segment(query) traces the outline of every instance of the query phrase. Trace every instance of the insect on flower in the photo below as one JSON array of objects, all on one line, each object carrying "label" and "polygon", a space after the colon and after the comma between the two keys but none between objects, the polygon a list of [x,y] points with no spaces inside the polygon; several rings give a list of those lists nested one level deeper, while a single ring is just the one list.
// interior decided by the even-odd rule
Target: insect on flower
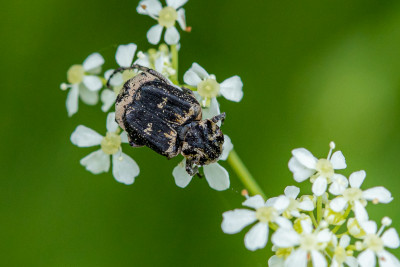
[{"label": "insect on flower", "polygon": [[198,172],[197,166],[201,166],[216,162],[221,155],[224,141],[224,136],[217,123],[224,120],[225,112],[209,119],[202,120],[202,109],[191,90],[177,87],[161,74],[154,70],[135,64],[128,68],[120,68],[114,71],[109,80],[117,73],[129,69],[137,69],[143,71],[125,83],[116,100],[116,120],[120,127],[128,133],[130,145],[134,147],[147,146],[156,152],[169,158],[182,154],[186,159],[186,172],[192,176]]}]

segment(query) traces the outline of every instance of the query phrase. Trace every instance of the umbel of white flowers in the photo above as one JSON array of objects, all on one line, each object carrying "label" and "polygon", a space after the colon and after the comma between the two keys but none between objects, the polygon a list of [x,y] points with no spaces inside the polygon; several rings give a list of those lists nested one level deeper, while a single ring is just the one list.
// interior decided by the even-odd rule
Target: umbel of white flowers
[{"label": "umbel of white flowers", "polygon": [[[380,186],[364,190],[360,188],[366,176],[365,171],[353,172],[349,177],[350,183],[345,176],[335,173],[334,170],[346,167],[344,156],[339,150],[332,155],[335,145],[332,141],[327,159],[317,159],[307,150],[303,148],[293,150],[289,165],[296,181],[304,181],[308,179],[312,182],[313,196],[299,196],[300,190],[294,186],[287,186],[283,195],[271,198],[266,201],[259,195],[250,197],[245,195],[247,199],[243,202],[243,206],[249,207],[255,210],[243,209],[237,209],[223,213],[222,229],[225,233],[234,234],[239,232],[248,225],[255,224],[244,237],[245,246],[250,250],[261,249],[267,245],[269,234],[269,228],[275,231],[271,237],[275,255],[269,259],[268,264],[273,267],[282,267],[331,266],[351,266],[374,267],[378,257],[379,266],[392,267],[400,267],[400,261],[386,249],[399,249],[400,243],[396,229],[391,228],[384,232],[384,228],[391,224],[391,220],[386,217],[382,219],[382,227],[378,230],[375,222],[369,221],[366,207],[369,200],[374,204],[391,202],[393,198],[388,190]],[[343,225],[347,227],[341,234],[336,233]],[[330,183],[329,193],[325,191]],[[353,210],[355,217],[350,217]],[[315,186],[319,178],[319,185]]]}]

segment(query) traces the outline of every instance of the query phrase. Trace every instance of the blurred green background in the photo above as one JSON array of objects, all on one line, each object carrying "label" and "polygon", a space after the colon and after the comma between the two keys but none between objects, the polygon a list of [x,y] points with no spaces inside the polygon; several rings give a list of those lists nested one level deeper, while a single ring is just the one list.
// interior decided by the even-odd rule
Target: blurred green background
[{"label": "blurred green background", "polygon": [[[79,113],[69,119],[65,109],[66,92],[59,90],[60,83],[66,81],[66,72],[72,64],[80,64],[91,52],[99,51],[106,59],[106,68],[115,66],[114,55],[117,45],[135,42],[141,51],[149,47],[145,35],[154,21],[148,17],[139,15],[135,11],[138,1],[50,0],[24,1],[2,1],[1,44],[1,96],[0,167],[0,266],[266,266],[270,248],[251,252],[245,249],[243,242],[244,231],[235,235],[223,234],[220,227],[223,212],[240,206],[242,187],[229,167],[224,163],[231,175],[231,188],[223,193],[210,189],[205,180],[196,179],[185,189],[176,187],[171,173],[179,158],[169,161],[146,148],[129,150],[129,154],[138,162],[142,172],[131,187],[116,183],[111,174],[92,175],[79,165],[79,160],[93,150],[74,147],[69,141],[70,135],[78,124],[83,124],[103,134],[106,115],[100,112],[100,105],[89,107],[80,102]],[[190,0],[185,6],[188,24],[193,28],[192,33],[181,33],[180,76],[195,60],[221,80],[239,74],[244,82],[244,99],[238,104],[221,99],[222,110],[228,114],[223,129],[232,139],[238,153],[269,196],[281,194],[285,186],[295,184],[287,165],[292,148],[305,147],[319,157],[327,156],[329,141],[334,140],[346,157],[348,167],[344,175],[364,168],[368,174],[363,188],[381,185],[390,189],[395,198],[389,205],[368,206],[371,218],[378,220],[385,215],[392,216],[395,228],[400,229],[400,167],[399,160],[400,138],[400,5],[399,1],[359,0],[319,1],[315,0],[289,1]],[[299,185],[307,194],[311,185],[304,183]],[[395,255],[400,256],[400,251],[392,251]]]}]

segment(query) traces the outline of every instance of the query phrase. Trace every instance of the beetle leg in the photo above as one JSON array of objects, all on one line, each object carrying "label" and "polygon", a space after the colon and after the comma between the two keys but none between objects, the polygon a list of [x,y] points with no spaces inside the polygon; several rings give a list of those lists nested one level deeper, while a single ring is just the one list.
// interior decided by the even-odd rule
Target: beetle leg
[{"label": "beetle leg", "polygon": [[225,112],[224,112],[220,114],[211,118],[211,122],[212,120],[215,124],[216,123],[221,120],[221,123],[223,123],[226,117],[226,116]]},{"label": "beetle leg", "polygon": [[193,176],[198,173],[198,167],[193,165],[193,164],[191,160],[192,159],[186,159],[186,172],[191,176]]},{"label": "beetle leg", "polygon": [[133,147],[143,147],[143,145],[138,145],[133,142],[134,141],[129,141],[129,145]]},{"label": "beetle leg", "polygon": [[147,72],[155,76],[164,82],[168,84],[173,85],[170,80],[169,80],[166,78],[160,73],[153,69],[148,68],[140,65],[134,64],[132,64],[131,68],[133,69],[137,69],[144,72]]}]

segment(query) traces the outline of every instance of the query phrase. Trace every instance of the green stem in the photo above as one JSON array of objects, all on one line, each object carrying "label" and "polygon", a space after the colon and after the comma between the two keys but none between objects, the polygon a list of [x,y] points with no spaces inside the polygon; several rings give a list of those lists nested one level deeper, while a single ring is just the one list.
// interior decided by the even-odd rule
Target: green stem
[{"label": "green stem", "polygon": [[[346,220],[348,216],[351,211],[351,205],[349,205],[343,216],[345,221],[346,221]],[[335,234],[345,222],[343,224],[339,225],[336,226],[332,231],[333,234]]]},{"label": "green stem", "polygon": [[232,150],[229,155],[227,160],[230,165],[236,173],[241,181],[251,194],[256,195],[260,195],[265,199],[267,198],[266,197],[264,193],[241,160],[238,155],[234,150]]},{"label": "green stem", "polygon": [[321,222],[322,218],[322,196],[319,196],[317,199],[317,220],[318,224]]},{"label": "green stem", "polygon": [[318,226],[318,224],[315,218],[313,211],[310,211],[309,214],[313,223],[316,229]]},{"label": "green stem", "polygon": [[176,83],[174,84],[179,84],[178,77],[178,51],[176,45],[171,45],[172,63],[172,68],[176,71],[175,74],[170,77],[172,82]]}]

